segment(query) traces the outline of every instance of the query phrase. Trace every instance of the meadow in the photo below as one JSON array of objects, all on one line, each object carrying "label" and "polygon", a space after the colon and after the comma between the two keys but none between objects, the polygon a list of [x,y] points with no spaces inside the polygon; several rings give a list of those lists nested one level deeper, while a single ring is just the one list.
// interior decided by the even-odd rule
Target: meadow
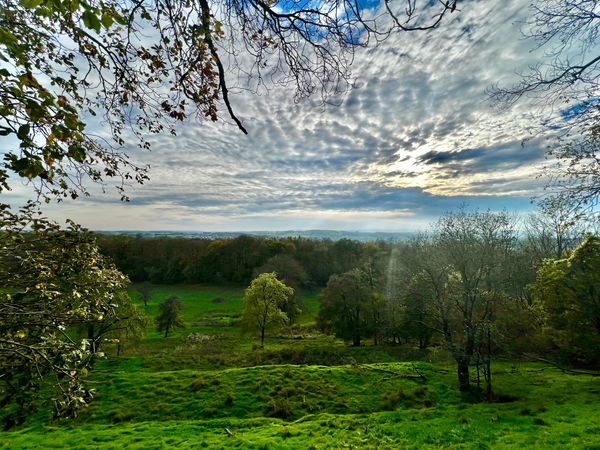
[{"label": "meadow", "polygon": [[591,448],[600,448],[600,383],[597,377],[569,374],[543,364],[512,361],[497,362],[493,366],[497,403],[478,402],[459,394],[453,362],[443,350],[435,347],[424,350],[402,346],[374,346],[367,342],[359,349],[317,331],[313,322],[318,308],[315,291],[302,293],[306,310],[291,329],[268,332],[264,350],[259,348],[257,332],[244,332],[239,325],[243,304],[243,289],[239,287],[197,286],[155,286],[148,307],[143,307],[133,287],[130,296],[151,316],[155,318],[159,301],[176,294],[184,304],[182,312],[186,326],[166,338],[150,326],[147,335],[139,341],[127,344],[118,358],[110,345],[103,348],[107,355],[88,378],[97,391],[92,404],[73,421],[48,421],[48,407],[34,416],[19,430],[0,434],[1,448],[261,448]]}]

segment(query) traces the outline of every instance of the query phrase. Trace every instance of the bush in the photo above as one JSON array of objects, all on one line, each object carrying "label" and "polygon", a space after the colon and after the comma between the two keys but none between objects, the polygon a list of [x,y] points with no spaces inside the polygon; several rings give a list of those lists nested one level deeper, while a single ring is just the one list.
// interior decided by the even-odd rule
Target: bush
[{"label": "bush", "polygon": [[234,404],[235,398],[233,394],[232,393],[228,393],[225,398],[224,403],[225,406],[231,406]]}]

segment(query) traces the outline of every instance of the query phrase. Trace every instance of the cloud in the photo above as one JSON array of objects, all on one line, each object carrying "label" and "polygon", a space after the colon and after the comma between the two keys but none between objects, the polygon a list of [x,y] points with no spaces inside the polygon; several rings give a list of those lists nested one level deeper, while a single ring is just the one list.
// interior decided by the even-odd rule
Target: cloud
[{"label": "cloud", "polygon": [[520,36],[518,22],[527,13],[528,1],[510,0],[500,3],[465,1],[461,12],[450,15],[441,28],[427,32],[394,34],[379,47],[357,50],[353,69],[355,89],[332,101],[337,105],[323,105],[310,98],[295,104],[290,88],[276,87],[262,96],[236,89],[232,104],[250,134],[246,137],[224,117],[219,123],[185,123],[179,127],[177,136],[165,135],[149,136],[152,152],[141,151],[132,141],[126,150],[136,162],[152,165],[148,184],[130,188],[131,204],[119,205],[113,196],[94,195],[89,199],[53,209],[57,216],[69,214],[94,228],[161,228],[212,229],[250,226],[263,229],[305,227],[328,216],[328,223],[351,229],[375,226],[380,219],[387,229],[394,229],[393,220],[400,217],[398,227],[406,226],[407,217],[417,225],[465,202],[474,206],[523,210],[531,207],[528,198],[542,187],[543,181],[532,176],[544,156],[544,135],[530,139],[534,128],[531,105],[526,102],[500,114],[490,106],[484,91],[493,83],[508,84],[516,79],[515,72],[528,66],[538,56]]}]

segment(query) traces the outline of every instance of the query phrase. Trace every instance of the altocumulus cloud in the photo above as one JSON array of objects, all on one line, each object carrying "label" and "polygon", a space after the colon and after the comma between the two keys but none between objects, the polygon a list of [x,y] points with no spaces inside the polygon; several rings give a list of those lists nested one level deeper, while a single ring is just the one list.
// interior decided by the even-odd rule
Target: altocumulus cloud
[{"label": "altocumulus cloud", "polygon": [[472,206],[522,210],[530,208],[529,197],[541,188],[542,181],[531,176],[543,158],[544,136],[531,136],[537,122],[529,116],[533,107],[526,101],[500,114],[489,105],[485,91],[492,83],[508,84],[538,56],[520,36],[519,23],[528,12],[528,0],[508,0],[504,2],[463,1],[460,14],[452,14],[440,29],[423,33],[397,33],[377,48],[358,50],[354,64],[355,88],[338,101],[339,105],[316,105],[312,100],[294,103],[288,89],[277,88],[258,96],[241,90],[233,98],[234,107],[251,134],[244,136],[230,123],[185,123],[176,135],[151,136],[152,152],[142,152],[131,145],[132,158],[151,165],[151,182],[130,189],[131,204],[120,205],[114,195],[97,195],[52,209],[56,217],[72,217],[93,228],[134,229],[204,229],[208,230],[305,228],[388,229],[416,228],[436,216],[465,202]]}]

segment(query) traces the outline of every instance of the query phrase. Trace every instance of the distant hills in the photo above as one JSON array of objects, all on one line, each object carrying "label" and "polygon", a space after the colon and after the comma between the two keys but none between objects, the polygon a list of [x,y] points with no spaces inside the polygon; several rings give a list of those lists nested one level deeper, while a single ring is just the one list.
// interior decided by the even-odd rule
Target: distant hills
[{"label": "distant hills", "polygon": [[339,240],[344,238],[363,242],[374,241],[382,241],[395,242],[405,240],[413,236],[414,232],[373,232],[353,231],[331,230],[297,230],[275,231],[250,231],[228,232],[200,231],[147,231],[125,230],[123,231],[97,231],[98,234],[136,236],[145,237],[174,237],[194,239],[209,239],[232,238],[244,235],[279,238],[290,237],[300,237],[321,240],[319,239]]}]

